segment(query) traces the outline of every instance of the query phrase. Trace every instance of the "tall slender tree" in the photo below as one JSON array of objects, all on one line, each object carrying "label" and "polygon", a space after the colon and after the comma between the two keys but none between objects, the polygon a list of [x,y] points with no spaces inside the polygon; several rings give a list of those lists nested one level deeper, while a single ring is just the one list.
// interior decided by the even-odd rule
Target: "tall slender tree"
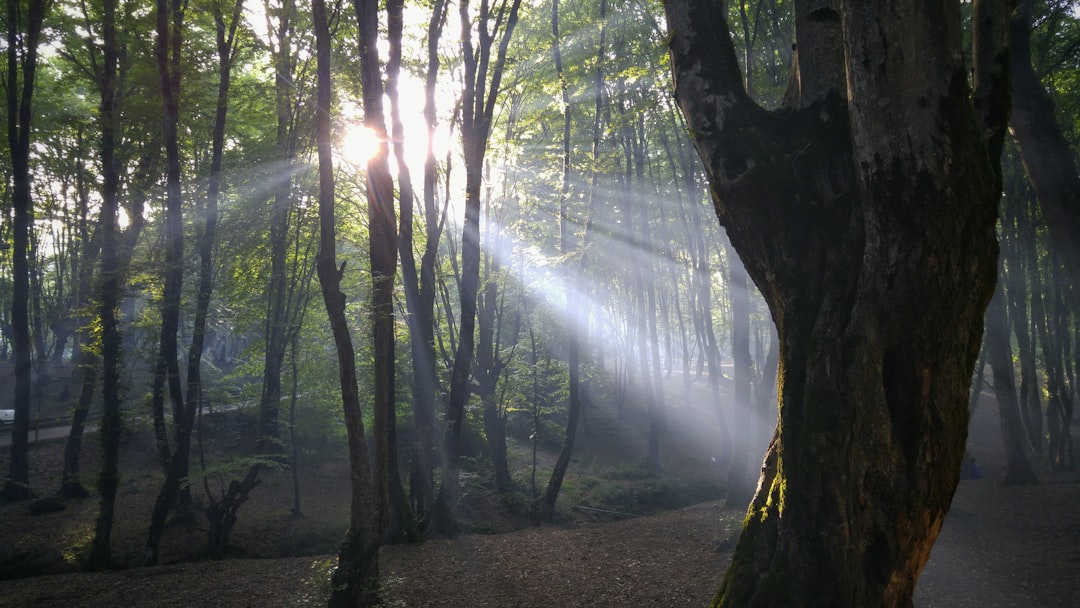
[{"label": "tall slender tree", "polygon": [[353,608],[376,605],[379,573],[380,517],[376,511],[380,498],[376,495],[358,391],[355,354],[345,310],[346,297],[339,287],[346,265],[338,266],[336,260],[335,190],[330,113],[332,96],[331,57],[331,43],[328,17],[323,0],[312,0],[313,25],[316,41],[317,83],[315,133],[318,156],[320,234],[316,270],[335,343],[338,364],[339,380],[349,448],[351,492],[349,527],[339,550],[338,564],[332,576],[333,591],[329,603],[331,607]]},{"label": "tall slender tree", "polygon": [[[521,0],[498,0],[493,7],[490,0],[481,0],[478,13],[474,18],[469,0],[459,2],[464,80],[462,104],[462,144],[466,171],[465,214],[461,244],[460,316],[459,333],[450,382],[450,393],[447,408],[442,478],[431,523],[435,530],[442,533],[456,532],[456,505],[459,493],[458,464],[461,453],[461,433],[464,422],[464,408],[469,392],[469,380],[474,350],[480,258],[480,216],[482,180],[489,137],[506,62],[507,50],[517,23]],[[498,41],[494,56],[492,47]],[[477,31],[474,43],[474,26]]]},{"label": "tall slender tree", "polygon": [[[444,0],[435,0],[427,30],[427,64],[424,89],[424,116],[427,138],[423,174],[423,216],[426,238],[418,272],[413,246],[413,200],[405,183],[411,184],[411,180],[400,179],[399,194],[400,206],[398,245],[408,317],[413,375],[413,405],[415,436],[410,464],[409,483],[410,504],[416,517],[423,521],[427,519],[434,500],[433,467],[433,436],[438,388],[437,366],[435,346],[435,268],[445,213],[439,214],[436,202],[437,170],[434,146],[436,126],[436,88],[440,66],[439,42],[447,16],[449,3]],[[401,116],[396,116],[395,133]],[[402,141],[395,135],[395,142]]]},{"label": "tall slender tree", "polygon": [[1077,170],[1073,154],[1057,122],[1054,104],[1045,91],[1032,64],[1031,25],[1035,16],[1036,1],[1032,0],[1020,0],[1019,7],[1011,20],[1011,45],[1010,62],[1014,77],[1013,108],[1011,122],[1011,133],[1019,151],[1029,180],[1037,194],[1055,250],[1061,257],[1074,289],[1072,299],[1074,307],[1080,303],[1080,295],[1074,291],[1080,283],[1080,215],[1077,211],[1080,194],[1080,174]]},{"label": "tall slender tree", "polygon": [[278,409],[281,398],[281,376],[286,347],[286,337],[290,314],[296,307],[288,298],[287,256],[294,180],[293,166],[297,152],[299,103],[300,89],[297,85],[299,68],[297,26],[298,12],[295,0],[283,0],[275,10],[270,10],[269,2],[264,4],[270,34],[268,44],[275,75],[274,83],[276,123],[275,142],[276,160],[280,164],[277,183],[272,195],[270,226],[270,275],[267,287],[267,313],[265,329],[265,344],[259,412],[260,418],[259,450],[277,452],[280,448],[278,441]]},{"label": "tall slender tree", "polygon": [[163,268],[163,288],[161,298],[161,325],[158,351],[153,371],[152,406],[156,441],[159,457],[166,472],[170,469],[173,456],[168,437],[165,414],[165,399],[167,390],[172,408],[172,417],[176,423],[174,440],[179,440],[181,431],[179,421],[183,420],[184,402],[177,354],[184,267],[184,240],[179,139],[179,98],[182,73],[181,58],[186,3],[181,0],[157,0],[155,54],[163,113],[162,130],[166,161],[166,204],[164,226],[165,258]]},{"label": "tall slender tree", "polygon": [[[568,335],[567,356],[569,405],[562,447],[539,505],[539,516],[548,522],[554,519],[556,502],[572,455],[579,423],[583,416],[580,371],[581,339],[588,334],[588,314],[580,315],[581,294],[586,287],[584,279],[591,233],[590,226],[597,193],[598,170],[596,164],[599,156],[601,113],[603,105],[604,61],[606,49],[607,18],[607,0],[600,0],[598,19],[600,26],[593,84],[594,90],[594,118],[592,126],[592,149],[593,170],[589,195],[589,208],[577,268],[572,267],[570,287],[567,292],[565,318]],[[563,69],[559,28],[559,1],[553,0],[552,19],[553,57],[559,81],[563,111],[563,146],[561,164],[560,221],[560,251],[565,256],[571,254],[566,206],[570,187],[570,143],[571,109],[566,76]],[[533,365],[536,366],[535,339],[533,343]],[[539,404],[535,404],[535,419],[539,419]],[[537,383],[534,376],[534,391]]]},{"label": "tall slender tree", "polygon": [[47,0],[29,0],[25,3],[12,0],[7,3],[6,22],[7,63],[6,80],[7,141],[12,167],[12,187],[11,191],[13,250],[13,283],[11,319],[15,370],[14,403],[15,417],[10,454],[9,471],[0,495],[10,501],[33,497],[29,475],[28,442],[32,373],[29,305],[30,271],[28,256],[30,248],[30,229],[33,206],[31,195],[30,152],[34,92],[39,46],[44,19],[51,3]]},{"label": "tall slender tree", "polygon": [[[1010,336],[1003,285],[999,279],[986,313],[985,343],[992,370],[994,393],[998,404],[1000,425],[1006,461],[1003,485],[1038,484],[1038,480],[1027,458],[1025,437],[1016,393]],[[982,388],[976,385],[976,392]]]},{"label": "tall slender tree", "polygon": [[111,547],[111,535],[119,477],[119,450],[121,426],[120,387],[121,339],[118,326],[117,312],[121,280],[117,256],[120,245],[118,234],[118,206],[119,174],[116,164],[117,77],[119,48],[116,35],[116,0],[103,0],[103,44],[104,58],[101,85],[101,143],[100,148],[103,180],[100,219],[102,233],[99,293],[99,314],[102,326],[102,343],[101,356],[103,391],[103,415],[101,423],[102,455],[98,486],[101,497],[88,564],[93,569],[102,569],[109,566],[112,560]]},{"label": "tall slender tree", "polygon": [[[392,451],[396,457],[394,304],[393,296],[397,262],[397,225],[394,201],[394,180],[389,167],[389,140],[383,107],[384,85],[379,50],[379,4],[373,0],[353,0],[359,28],[359,51],[365,126],[375,133],[380,143],[374,155],[367,159],[366,182],[370,271],[372,283],[371,315],[373,332],[374,391],[373,396],[374,429],[373,434],[374,451],[373,488],[375,495],[376,533],[382,533],[388,522],[388,501],[392,491],[396,499],[404,497],[397,461],[388,458]],[[391,22],[394,74],[396,84],[396,66],[400,64],[401,4],[394,0],[388,6],[388,11],[395,16]],[[397,525],[410,518],[405,500],[395,500]]]}]

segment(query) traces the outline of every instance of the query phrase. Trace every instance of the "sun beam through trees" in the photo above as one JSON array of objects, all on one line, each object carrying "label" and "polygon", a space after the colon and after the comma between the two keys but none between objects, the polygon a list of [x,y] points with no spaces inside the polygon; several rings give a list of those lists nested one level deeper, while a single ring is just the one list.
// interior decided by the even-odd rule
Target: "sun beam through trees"
[{"label": "sun beam through trees", "polygon": [[[399,581],[380,578],[386,547],[438,537],[639,518],[700,503],[722,504],[725,516],[697,536],[728,551],[706,581],[717,606],[909,606],[965,466],[1019,485],[1048,477],[1074,485],[1074,422],[1080,366],[1074,252],[1080,23],[1073,2],[902,0],[890,15],[873,2],[484,0],[328,3],[323,0],[11,0],[3,21],[6,105],[0,187],[0,419],[5,477],[0,573],[123,568],[231,555],[321,555],[319,604],[373,605]],[[989,399],[1006,447],[986,447],[969,428]],[[25,505],[57,517],[55,527],[28,521]]]}]

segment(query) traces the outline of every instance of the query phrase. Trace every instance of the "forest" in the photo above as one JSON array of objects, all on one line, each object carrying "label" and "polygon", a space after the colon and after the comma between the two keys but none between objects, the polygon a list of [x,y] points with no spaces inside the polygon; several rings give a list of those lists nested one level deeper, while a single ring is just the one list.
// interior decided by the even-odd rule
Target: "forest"
[{"label": "forest", "polygon": [[[974,510],[987,497],[1022,508],[1080,499],[1072,432],[1080,371],[1080,6],[1061,0],[899,1],[888,5],[853,0],[8,0],[1,48],[6,59],[4,144],[0,146],[0,602],[60,601],[57,605],[911,606],[936,604],[935,540],[958,537],[952,512]],[[567,560],[545,545],[607,531],[643,539],[638,561],[683,551],[688,562],[656,569],[679,593],[651,596],[650,584],[634,579],[618,590],[606,586],[622,575],[587,568],[567,599],[548,589],[571,573],[548,568]],[[437,565],[492,572],[526,552],[538,556],[533,576],[547,585],[518,582],[530,600],[492,586],[494,604],[456,595],[454,587],[485,588],[474,574],[436,574]],[[198,591],[81,592],[90,579],[51,579],[219,564],[169,583]],[[238,562],[308,558],[272,583],[230,571]],[[529,539],[511,558],[481,558],[483,536]],[[1065,606],[1080,598],[1045,565],[1043,591]],[[1080,519],[1047,519],[1066,539],[1080,533]]]}]

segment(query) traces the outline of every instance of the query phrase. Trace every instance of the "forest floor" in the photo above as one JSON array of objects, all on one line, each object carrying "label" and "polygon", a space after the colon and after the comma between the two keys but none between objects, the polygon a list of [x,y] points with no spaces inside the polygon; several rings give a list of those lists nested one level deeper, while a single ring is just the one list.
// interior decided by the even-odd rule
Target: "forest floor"
[{"label": "forest floor", "polygon": [[[725,474],[720,427],[703,382],[694,383],[688,396],[675,381],[667,387],[668,429],[661,439],[663,475],[648,475],[642,466],[647,425],[644,409],[631,396],[620,413],[606,394],[597,394],[560,498],[560,523],[532,528],[521,508],[528,495],[528,474],[515,478],[522,491],[503,498],[490,489],[484,469],[463,472],[461,515],[466,533],[419,544],[383,547],[380,559],[384,603],[390,607],[668,607],[708,605],[727,566],[744,508],[728,508],[719,497]],[[96,498],[68,501],[64,511],[33,516],[25,503],[0,504],[0,607],[46,606],[67,607],[273,607],[325,605],[335,548],[347,517],[347,463],[329,449],[300,467],[302,518],[294,518],[291,471],[267,471],[241,512],[231,540],[233,556],[220,562],[205,559],[206,520],[169,524],[162,545],[162,567],[137,567],[160,477],[148,438],[136,431],[123,448],[122,478],[112,544],[118,569],[96,574],[76,571],[91,539],[98,506]],[[1040,486],[1002,488],[998,483],[1002,463],[996,405],[986,393],[972,420],[968,448],[981,464],[987,478],[961,483],[946,523],[918,585],[914,604],[919,607],[1080,606],[1080,475],[1048,472],[1039,461]],[[52,440],[31,445],[31,477],[40,496],[57,489],[64,441]],[[84,479],[89,484],[98,465],[96,441],[86,440],[83,452]],[[510,453],[517,470],[528,470],[529,451],[520,445]],[[771,428],[762,424],[748,440],[758,454]],[[543,451],[537,475],[539,485],[545,483],[553,453]],[[7,450],[0,451],[0,470],[7,471]],[[193,490],[198,500],[205,496],[201,483]]]}]

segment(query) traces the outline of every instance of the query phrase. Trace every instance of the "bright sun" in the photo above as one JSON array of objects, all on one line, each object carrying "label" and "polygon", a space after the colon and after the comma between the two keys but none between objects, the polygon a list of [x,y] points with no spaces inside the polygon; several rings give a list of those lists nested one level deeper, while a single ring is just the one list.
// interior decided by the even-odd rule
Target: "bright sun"
[{"label": "bright sun", "polygon": [[362,166],[378,152],[380,144],[379,139],[375,131],[359,123],[352,123],[346,129],[343,136],[339,153],[342,159],[351,164]]}]

